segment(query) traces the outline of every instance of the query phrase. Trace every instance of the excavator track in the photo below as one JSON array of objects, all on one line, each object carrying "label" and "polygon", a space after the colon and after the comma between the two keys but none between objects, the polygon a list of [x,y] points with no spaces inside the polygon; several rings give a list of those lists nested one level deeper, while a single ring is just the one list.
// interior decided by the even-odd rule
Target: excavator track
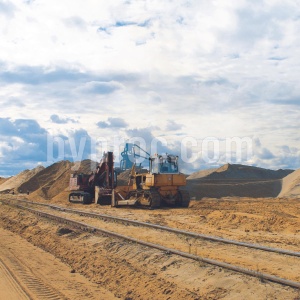
[{"label": "excavator track", "polygon": [[88,204],[92,203],[92,197],[89,193],[85,192],[77,191],[79,192],[71,192],[69,195],[69,202],[74,203]]},{"label": "excavator track", "polygon": [[184,207],[189,207],[190,200],[190,196],[188,191],[184,190],[180,190],[179,192],[181,199],[180,204],[179,202],[179,206]]},{"label": "excavator track", "polygon": [[145,207],[149,207],[151,209],[159,208],[161,205],[161,197],[159,193],[156,189],[152,189],[150,190],[138,190],[129,192],[128,196],[127,197],[128,200],[132,200],[136,199],[137,206]]}]

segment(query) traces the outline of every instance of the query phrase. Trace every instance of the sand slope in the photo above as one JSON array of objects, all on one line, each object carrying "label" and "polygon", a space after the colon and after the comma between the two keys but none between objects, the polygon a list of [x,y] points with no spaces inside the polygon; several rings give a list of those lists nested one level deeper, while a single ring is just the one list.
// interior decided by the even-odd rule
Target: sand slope
[{"label": "sand slope", "polygon": [[25,193],[28,191],[30,194],[29,199],[52,199],[64,191],[68,190],[70,174],[75,172],[80,173],[91,173],[97,167],[97,162],[89,160],[85,160],[73,163],[67,160],[55,163],[47,167],[39,166],[31,170],[25,170],[18,174],[9,178],[0,178],[0,192],[6,193],[12,190],[17,193]]},{"label": "sand slope", "polygon": [[70,170],[72,166],[72,163],[68,161],[61,161],[54,164],[46,168],[21,186],[19,187],[23,190],[24,189],[30,191],[31,198],[36,197],[40,197],[46,199],[50,199],[64,189],[65,189],[68,184],[70,176]]},{"label": "sand slope", "polygon": [[0,186],[2,184],[10,178],[6,178],[0,177]]},{"label": "sand slope", "polygon": [[88,159],[82,161],[78,161],[72,164],[71,172],[83,173],[88,174],[94,171],[99,163]]},{"label": "sand slope", "polygon": [[219,198],[228,196],[251,197],[275,197],[280,193],[282,184],[281,179],[289,174],[293,172],[293,170],[273,170],[236,164],[227,164],[219,168],[200,171],[194,173],[187,177],[187,188],[189,191],[191,196],[200,199],[204,197]]},{"label": "sand slope", "polygon": [[[15,176],[11,177],[3,182],[0,186],[0,191],[8,191],[13,189],[18,190],[20,190],[20,188],[24,182],[26,182],[43,170],[44,168],[43,166],[39,166],[31,170],[25,170],[21,172]],[[23,189],[23,191],[26,191],[26,189]]]},{"label": "sand slope", "polygon": [[283,170],[281,169],[277,170],[273,170],[256,167],[237,164],[226,164],[218,168],[210,169],[206,170],[202,170],[194,173],[187,177],[188,180],[193,179],[199,179],[201,178],[206,180],[209,179],[239,179],[243,180],[248,179],[254,180],[273,179],[280,179],[284,177],[293,172],[293,170]]},{"label": "sand slope", "polygon": [[298,169],[284,178],[282,180],[282,188],[279,194],[278,193],[278,197],[300,197],[300,169]]},{"label": "sand slope", "polygon": [[97,162],[88,159],[86,160],[85,160],[73,163],[70,169],[65,173],[64,178],[60,180],[61,182],[60,184],[58,183],[54,185],[54,187],[57,192],[54,194],[49,195],[49,200],[50,198],[52,202],[59,203],[64,202],[68,202],[69,192],[70,194],[69,188],[69,184],[70,174],[75,173],[82,173],[89,174],[93,172],[96,168],[98,164]]},{"label": "sand slope", "polygon": [[68,195],[68,188],[69,184],[70,174],[74,172],[83,173],[91,173],[94,169],[97,163],[90,160],[83,160],[85,161],[73,163],[69,161],[61,161],[53,164],[43,170],[37,174],[29,180],[23,183],[19,188],[19,190],[28,190],[30,194],[29,198],[34,200],[40,198],[49,200],[66,191]]}]

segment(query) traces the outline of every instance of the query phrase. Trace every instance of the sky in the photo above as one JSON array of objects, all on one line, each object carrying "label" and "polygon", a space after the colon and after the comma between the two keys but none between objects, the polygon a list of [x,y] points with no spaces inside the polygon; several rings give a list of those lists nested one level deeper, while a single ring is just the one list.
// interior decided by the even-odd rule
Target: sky
[{"label": "sky", "polygon": [[63,159],[74,161],[89,158],[99,161],[103,151],[114,151],[117,166],[124,143],[128,142],[140,145],[152,154],[166,152],[180,156],[181,172],[190,173],[201,169],[214,168],[227,163],[238,163],[272,169],[300,169],[300,138],[299,133],[300,79],[300,0],[233,0],[229,1],[215,0],[208,1],[198,0],[116,0],[112,1],[96,0],[77,1],[65,0],[0,0],[0,177],[13,175],[23,170],[33,168],[40,164],[46,166]]}]

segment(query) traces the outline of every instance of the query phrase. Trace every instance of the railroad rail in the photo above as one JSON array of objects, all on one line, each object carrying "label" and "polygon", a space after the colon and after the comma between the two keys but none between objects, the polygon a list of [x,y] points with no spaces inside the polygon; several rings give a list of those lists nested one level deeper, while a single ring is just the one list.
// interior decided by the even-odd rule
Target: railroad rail
[{"label": "railroad rail", "polygon": [[113,237],[117,238],[138,244],[148,247],[157,249],[164,252],[168,254],[172,254],[216,266],[240,273],[254,277],[258,278],[263,281],[264,280],[295,288],[300,290],[300,283],[293,281],[285,279],[272,275],[236,266],[231,264],[208,258],[203,257],[160,245],[148,242],[103,229],[98,227],[92,226],[85,223],[58,216],[18,204],[13,204],[9,201],[1,200],[3,202],[9,205],[13,205],[20,209],[26,210],[30,212],[43,218],[49,219],[59,223],[66,224],[72,227],[80,230],[85,232],[89,232],[96,235],[104,235]]},{"label": "railroad rail", "polygon": [[300,252],[265,246],[257,244],[244,242],[213,236],[191,232],[184,230],[159,225],[151,223],[138,221],[109,215],[89,212],[82,210],[73,209],[55,205],[43,203],[34,202],[26,200],[13,199],[15,200],[11,200],[28,204],[49,207],[53,209],[65,212],[77,214],[84,216],[106,220],[115,222],[115,221],[119,222],[123,224],[129,224],[133,225],[146,227],[165,231],[190,237],[197,239],[202,239],[221,243],[234,245],[249,248],[270,252],[286,255],[297,257],[300,257]]}]

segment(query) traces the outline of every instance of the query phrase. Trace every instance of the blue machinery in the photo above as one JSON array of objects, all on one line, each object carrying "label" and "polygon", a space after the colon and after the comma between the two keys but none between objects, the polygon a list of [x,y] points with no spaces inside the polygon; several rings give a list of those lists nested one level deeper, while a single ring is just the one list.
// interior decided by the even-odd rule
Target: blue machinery
[{"label": "blue machinery", "polygon": [[[150,156],[150,154],[137,145],[135,144],[130,143],[126,143],[125,146],[124,150],[121,154],[122,158],[120,162],[120,166],[121,170],[124,170],[131,169],[134,164],[138,167],[142,167],[141,166],[141,162],[139,165],[140,166],[136,165],[136,159],[139,158],[143,158],[147,160],[149,160]],[[137,148],[138,150],[139,153],[137,153]]]},{"label": "blue machinery", "polygon": [[121,154],[122,158],[120,162],[120,167],[122,171],[129,169],[131,169],[134,164],[139,168],[141,168],[141,162],[138,166],[136,163],[137,158],[143,158],[149,161],[149,169],[151,173],[156,174],[163,174],[161,173],[170,174],[175,174],[179,173],[178,164],[178,156],[172,155],[158,155],[150,156],[150,154],[144,150],[139,146],[135,144],[130,143],[126,143],[124,150]]}]

